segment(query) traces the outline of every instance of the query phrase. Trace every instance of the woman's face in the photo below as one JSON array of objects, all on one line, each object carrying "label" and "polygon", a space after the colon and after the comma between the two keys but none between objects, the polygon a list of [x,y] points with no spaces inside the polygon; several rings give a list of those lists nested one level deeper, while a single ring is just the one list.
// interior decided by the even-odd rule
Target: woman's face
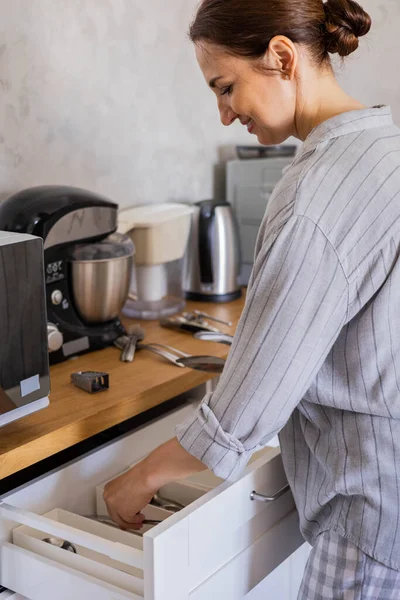
[{"label": "woman's face", "polygon": [[[254,61],[229,55],[217,46],[204,42],[196,43],[196,56],[200,67],[207,83],[215,93],[221,120],[224,125],[229,126],[237,119],[247,128],[250,134],[257,136],[259,142],[264,145],[280,144],[294,133],[295,105],[296,101],[293,89],[293,82],[280,73],[263,73],[255,68]],[[263,59],[263,66],[275,68],[273,61],[268,62],[268,52]]]}]

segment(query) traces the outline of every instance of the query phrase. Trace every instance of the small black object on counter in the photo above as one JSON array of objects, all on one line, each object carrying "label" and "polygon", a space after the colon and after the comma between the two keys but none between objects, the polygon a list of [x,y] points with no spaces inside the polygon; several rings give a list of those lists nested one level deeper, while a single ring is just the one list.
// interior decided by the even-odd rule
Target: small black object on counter
[{"label": "small black object on counter", "polygon": [[101,372],[83,371],[85,372],[78,372],[71,374],[71,382],[78,387],[90,393],[95,393],[109,389],[109,374]]}]

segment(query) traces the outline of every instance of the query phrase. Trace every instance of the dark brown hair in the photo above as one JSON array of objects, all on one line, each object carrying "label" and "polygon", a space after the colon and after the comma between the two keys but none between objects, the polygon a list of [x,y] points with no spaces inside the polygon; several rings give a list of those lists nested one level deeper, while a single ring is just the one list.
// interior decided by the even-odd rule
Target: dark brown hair
[{"label": "dark brown hair", "polygon": [[260,58],[267,50],[271,39],[278,34],[288,37],[293,43],[302,44],[307,48],[318,65],[329,63],[329,53],[337,53],[342,57],[347,56],[358,48],[358,38],[368,33],[371,26],[371,19],[359,4],[352,0],[285,0],[202,0],[189,31],[189,37],[194,42],[205,41],[221,46],[234,55],[250,58]]}]

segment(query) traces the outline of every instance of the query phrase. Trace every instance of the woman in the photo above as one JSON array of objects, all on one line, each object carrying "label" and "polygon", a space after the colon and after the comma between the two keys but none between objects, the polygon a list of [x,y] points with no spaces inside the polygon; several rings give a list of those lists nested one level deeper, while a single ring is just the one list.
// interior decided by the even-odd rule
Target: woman
[{"label": "woman", "polygon": [[389,107],[367,108],[340,89],[331,68],[329,52],[345,56],[357,49],[359,37],[369,32],[371,19],[353,0],[251,0],[204,0],[189,31],[203,75],[217,98],[222,124],[229,125],[237,119],[263,144],[279,144],[292,135],[305,142],[270,199],[257,242],[255,261],[244,310],[226,366],[216,391],[203,400],[193,420],[177,428],[177,436],[106,488],[105,497],[111,517],[122,527],[137,527],[143,517],[138,514],[160,486],[207,467],[225,479],[235,479],[242,471],[251,455],[279,432],[285,469],[300,515],[302,534],[313,546],[300,591],[299,599],[339,599],[400,598],[400,507],[399,496],[400,446],[400,312],[397,308],[397,295],[400,284],[400,130],[394,125]]}]

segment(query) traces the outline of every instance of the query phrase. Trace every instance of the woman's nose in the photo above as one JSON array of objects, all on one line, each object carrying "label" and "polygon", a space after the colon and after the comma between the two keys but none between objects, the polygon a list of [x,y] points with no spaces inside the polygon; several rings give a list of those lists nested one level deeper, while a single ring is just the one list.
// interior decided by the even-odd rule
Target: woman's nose
[{"label": "woman's nose", "polygon": [[236,119],[238,116],[229,106],[223,105],[220,102],[218,107],[220,114],[220,119],[223,125],[228,126],[232,124]]}]

